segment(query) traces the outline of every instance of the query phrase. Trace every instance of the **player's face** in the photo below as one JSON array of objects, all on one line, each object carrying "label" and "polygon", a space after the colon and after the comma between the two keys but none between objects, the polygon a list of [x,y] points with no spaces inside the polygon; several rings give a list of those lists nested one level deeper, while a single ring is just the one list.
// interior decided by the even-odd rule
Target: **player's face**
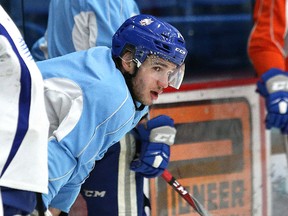
[{"label": "player's face", "polygon": [[154,101],[158,99],[158,96],[162,93],[164,89],[168,87],[168,80],[169,76],[174,69],[175,71],[176,65],[170,62],[153,55],[147,58],[140,66],[136,76],[132,79],[132,87],[134,99],[135,99],[145,105],[152,105]]}]

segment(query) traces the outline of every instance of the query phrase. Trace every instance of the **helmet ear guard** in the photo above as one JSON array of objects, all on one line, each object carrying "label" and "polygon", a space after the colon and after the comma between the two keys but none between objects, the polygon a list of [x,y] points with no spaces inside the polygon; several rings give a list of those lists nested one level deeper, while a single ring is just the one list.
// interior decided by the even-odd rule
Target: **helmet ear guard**
[{"label": "helmet ear guard", "polygon": [[184,61],[187,55],[187,51],[185,45],[185,40],[179,31],[171,25],[156,18],[150,15],[137,15],[126,20],[115,33],[112,40],[112,54],[114,58],[120,57],[125,49],[130,46],[133,46],[135,50],[134,60],[139,68],[144,61],[145,61],[148,55],[155,55],[163,59],[173,63],[178,67],[170,74],[169,83],[170,86],[178,89],[182,82],[184,75]]}]

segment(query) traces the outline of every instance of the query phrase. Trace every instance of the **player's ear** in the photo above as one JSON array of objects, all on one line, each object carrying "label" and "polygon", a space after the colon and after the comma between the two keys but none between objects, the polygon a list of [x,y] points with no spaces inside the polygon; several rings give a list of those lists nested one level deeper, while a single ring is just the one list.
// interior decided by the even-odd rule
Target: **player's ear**
[{"label": "player's ear", "polygon": [[135,62],[134,64],[133,60],[133,56],[132,52],[128,51],[129,52],[125,52],[125,53],[121,58],[122,67],[124,70],[125,71],[131,74],[134,73]]}]

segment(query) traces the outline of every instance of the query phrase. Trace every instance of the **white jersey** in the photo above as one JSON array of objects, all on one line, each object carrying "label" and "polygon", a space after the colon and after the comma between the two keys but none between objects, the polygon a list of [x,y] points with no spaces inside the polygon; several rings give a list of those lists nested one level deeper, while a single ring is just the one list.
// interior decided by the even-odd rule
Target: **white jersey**
[{"label": "white jersey", "polygon": [[28,49],[19,31],[4,9],[0,5],[0,187],[2,186],[16,189],[46,193],[48,192],[47,142],[48,138],[48,128],[49,124],[44,105],[43,79],[39,70],[32,58]]}]

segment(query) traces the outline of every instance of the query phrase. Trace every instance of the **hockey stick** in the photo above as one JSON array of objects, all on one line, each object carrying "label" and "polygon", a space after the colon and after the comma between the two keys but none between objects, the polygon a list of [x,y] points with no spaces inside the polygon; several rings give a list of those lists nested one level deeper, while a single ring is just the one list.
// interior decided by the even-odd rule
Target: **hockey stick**
[{"label": "hockey stick", "polygon": [[183,187],[172,175],[169,171],[165,169],[161,176],[165,181],[171,185],[174,190],[179,193],[181,197],[185,199],[199,215],[204,216],[209,216],[209,214],[199,202]]}]

